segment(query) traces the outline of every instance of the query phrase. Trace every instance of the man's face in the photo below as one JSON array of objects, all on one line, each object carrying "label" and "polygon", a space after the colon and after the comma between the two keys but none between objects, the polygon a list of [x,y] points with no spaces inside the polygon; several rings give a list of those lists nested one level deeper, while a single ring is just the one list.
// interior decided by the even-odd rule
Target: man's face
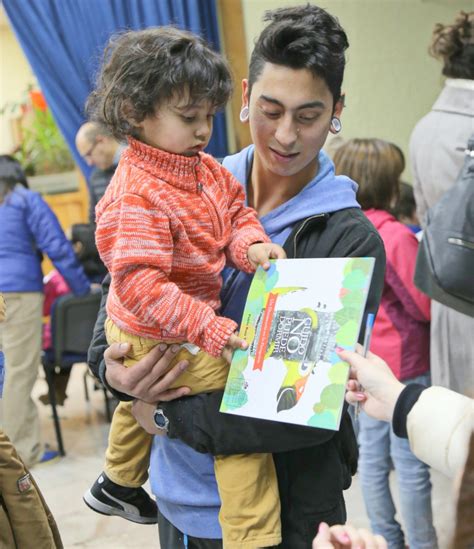
[{"label": "man's face", "polygon": [[79,153],[84,159],[88,165],[103,170],[110,168],[114,162],[114,149],[111,145],[111,140],[108,136],[97,135],[93,140],[89,140],[84,136],[80,136],[76,141],[76,146]]},{"label": "man's face", "polygon": [[[333,113],[333,97],[324,79],[312,75],[308,69],[292,69],[284,66],[266,63],[262,72],[252,87],[250,101],[248,95],[248,84],[244,80],[243,96],[244,104],[248,105],[250,110],[249,121],[256,154],[265,170],[278,176],[295,176],[307,170],[317,162],[317,157],[328,135]],[[340,115],[343,103],[337,103],[334,112],[336,116]]]}]

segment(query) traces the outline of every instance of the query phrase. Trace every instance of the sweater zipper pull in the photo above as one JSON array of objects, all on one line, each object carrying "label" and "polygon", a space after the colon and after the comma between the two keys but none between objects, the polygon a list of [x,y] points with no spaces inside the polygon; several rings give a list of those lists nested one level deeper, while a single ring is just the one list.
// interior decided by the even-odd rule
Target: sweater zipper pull
[{"label": "sweater zipper pull", "polygon": [[203,184],[200,182],[198,182],[197,187],[198,193],[201,193],[203,190]]}]

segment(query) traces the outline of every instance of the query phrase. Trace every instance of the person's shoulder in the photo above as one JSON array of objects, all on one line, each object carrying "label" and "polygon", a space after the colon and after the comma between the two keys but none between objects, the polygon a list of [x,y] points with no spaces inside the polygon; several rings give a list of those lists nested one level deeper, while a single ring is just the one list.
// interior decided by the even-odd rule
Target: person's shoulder
[{"label": "person's shoulder", "polygon": [[360,208],[346,208],[332,213],[329,215],[328,224],[334,231],[338,231],[342,233],[350,232],[356,234],[369,234],[381,238],[375,227]]}]

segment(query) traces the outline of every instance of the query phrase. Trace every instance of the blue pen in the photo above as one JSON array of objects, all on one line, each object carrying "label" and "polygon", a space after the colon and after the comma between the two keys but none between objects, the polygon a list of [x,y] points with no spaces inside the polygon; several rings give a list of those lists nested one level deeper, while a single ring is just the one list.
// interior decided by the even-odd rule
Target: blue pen
[{"label": "blue pen", "polygon": [[[364,339],[363,346],[362,356],[366,357],[370,347],[370,342],[372,334],[374,324],[375,316],[373,313],[369,313],[367,316],[366,326]],[[360,413],[360,402],[356,402],[355,411],[355,418],[357,419]],[[359,391],[363,391],[363,387],[359,384]]]}]

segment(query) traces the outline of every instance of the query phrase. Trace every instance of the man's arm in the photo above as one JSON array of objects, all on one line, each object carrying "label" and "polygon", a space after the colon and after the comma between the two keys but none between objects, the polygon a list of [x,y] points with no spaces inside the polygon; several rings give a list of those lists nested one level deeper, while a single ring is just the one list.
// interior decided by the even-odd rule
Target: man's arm
[{"label": "man's arm", "polygon": [[179,346],[157,346],[143,358],[130,370],[123,365],[123,359],[129,350],[128,345],[120,344],[114,344],[108,347],[104,326],[107,315],[106,310],[106,304],[110,283],[110,275],[106,275],[102,285],[102,297],[100,307],[88,353],[88,365],[93,373],[110,391],[118,399],[124,401],[130,401],[136,398],[149,402],[165,401],[170,399],[182,397],[190,391],[184,386],[176,389],[169,389],[187,366],[187,362],[181,361],[170,369],[170,365],[179,349]]},{"label": "man's arm", "polygon": [[219,412],[223,391],[213,393],[197,395],[159,404],[169,421],[169,428],[168,437],[173,438],[178,438],[199,452],[217,455],[226,455],[240,453],[281,452],[323,444],[334,436],[335,431],[294,425],[285,423],[243,417]]},{"label": "man's arm", "polygon": [[111,279],[108,273],[102,283],[102,294],[99,312],[96,321],[91,342],[88,349],[87,362],[89,367],[92,372],[114,396],[120,400],[125,401],[133,400],[133,398],[126,394],[116,390],[108,384],[105,374],[105,369],[104,353],[108,346],[105,333],[105,321],[107,317],[106,305]]}]

